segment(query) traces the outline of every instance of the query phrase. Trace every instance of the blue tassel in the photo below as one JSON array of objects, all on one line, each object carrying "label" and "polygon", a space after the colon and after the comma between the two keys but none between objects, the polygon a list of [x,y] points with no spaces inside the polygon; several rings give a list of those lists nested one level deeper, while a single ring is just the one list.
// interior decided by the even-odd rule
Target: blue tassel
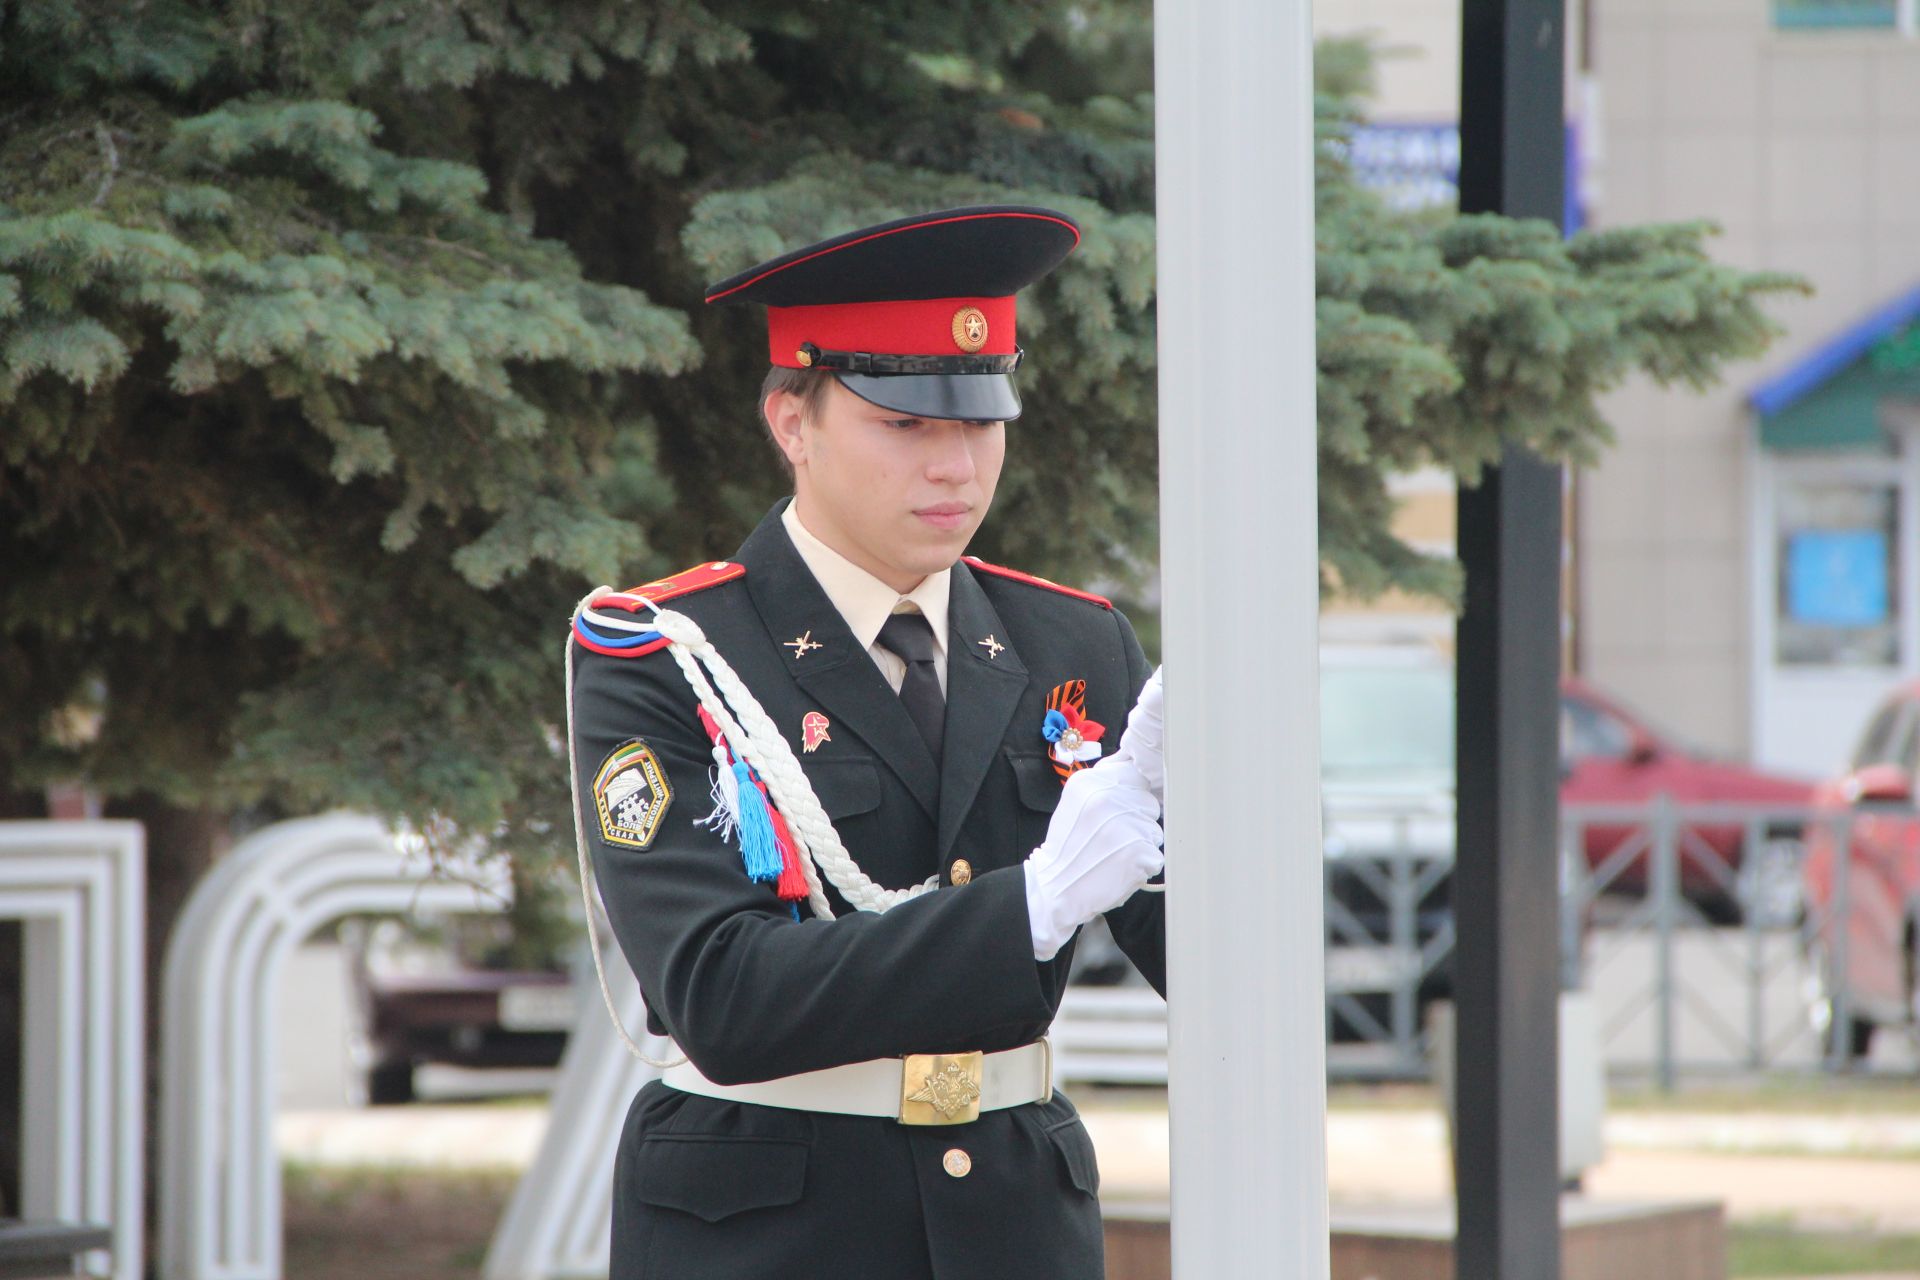
[{"label": "blue tassel", "polygon": [[737,818],[743,860],[747,874],[753,882],[776,882],[781,874],[782,860],[766,801],[755,782],[751,770],[745,762],[736,760],[732,766],[737,785],[739,811]]}]

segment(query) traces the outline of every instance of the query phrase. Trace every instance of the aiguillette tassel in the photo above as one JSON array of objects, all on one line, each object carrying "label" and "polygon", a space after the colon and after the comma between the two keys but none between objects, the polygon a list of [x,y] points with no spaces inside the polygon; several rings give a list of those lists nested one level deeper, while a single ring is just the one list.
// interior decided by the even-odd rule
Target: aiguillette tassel
[{"label": "aiguillette tassel", "polygon": [[746,763],[736,759],[732,766],[737,785],[739,811],[737,817],[743,861],[749,878],[756,882],[776,882],[782,873],[782,859],[774,829],[773,816],[766,799]]}]

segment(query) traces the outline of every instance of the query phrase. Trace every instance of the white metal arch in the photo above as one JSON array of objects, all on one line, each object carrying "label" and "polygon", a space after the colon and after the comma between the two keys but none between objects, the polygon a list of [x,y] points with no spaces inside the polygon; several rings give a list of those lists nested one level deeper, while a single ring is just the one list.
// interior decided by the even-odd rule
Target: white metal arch
[{"label": "white metal arch", "polygon": [[[545,1280],[608,1274],[614,1161],[628,1103],[640,1087],[659,1076],[659,1071],[634,1058],[621,1043],[602,1002],[591,995],[583,1000],[552,1092],[549,1125],[535,1159],[520,1180],[498,1226],[483,1267],[483,1280]],[[610,990],[623,1024],[637,1032],[644,1027],[644,1008],[638,983],[616,950],[605,965]],[[649,1058],[666,1059],[673,1046],[664,1037],[642,1036],[637,1041]]]},{"label": "white metal arch", "polygon": [[22,1157],[33,1177],[23,1179],[21,1216],[106,1224],[112,1232],[112,1247],[87,1259],[88,1274],[138,1280],[142,1267],[144,830],[135,822],[23,821],[0,823],[0,916],[24,921]]},{"label": "white metal arch", "polygon": [[206,875],[187,902],[168,944],[164,975],[160,1164],[161,1273],[165,1280],[279,1280],[282,1270],[281,1183],[273,1129],[277,1044],[271,1006],[287,954],[316,929],[347,914],[383,911],[491,912],[505,908],[510,890],[503,864],[465,862],[436,877],[425,853],[367,816],[331,814],[276,824],[245,839]]}]

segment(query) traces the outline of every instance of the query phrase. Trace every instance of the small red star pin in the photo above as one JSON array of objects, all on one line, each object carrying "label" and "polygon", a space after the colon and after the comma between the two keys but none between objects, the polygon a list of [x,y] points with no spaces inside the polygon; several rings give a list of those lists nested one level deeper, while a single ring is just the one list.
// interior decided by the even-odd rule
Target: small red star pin
[{"label": "small red star pin", "polygon": [[822,712],[809,712],[803,719],[802,726],[803,752],[812,753],[823,743],[831,740],[828,732],[829,720]]}]

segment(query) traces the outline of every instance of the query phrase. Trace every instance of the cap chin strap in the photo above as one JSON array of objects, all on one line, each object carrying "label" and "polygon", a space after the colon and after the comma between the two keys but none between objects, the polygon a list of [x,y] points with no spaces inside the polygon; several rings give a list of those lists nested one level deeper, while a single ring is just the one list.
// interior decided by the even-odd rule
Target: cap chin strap
[{"label": "cap chin strap", "polygon": [[[667,647],[701,704],[715,720],[736,760],[744,760],[761,777],[795,840],[812,910],[817,919],[830,920],[835,914],[821,884],[820,871],[857,910],[880,912],[940,887],[938,874],[900,891],[883,888],[864,873],[842,843],[789,744],[746,685],[687,614],[659,608],[643,596],[627,596],[645,604],[654,614],[644,623],[593,612],[593,625],[621,630],[656,631],[670,642]],[[573,702],[575,644],[570,630],[565,657],[568,767],[576,833],[576,849],[591,951],[607,1011],[629,1052],[646,1064],[664,1069],[687,1060],[660,1061],[647,1056],[625,1031],[606,981],[596,923],[595,898],[600,896],[588,853],[580,804]],[[602,585],[583,598],[575,610],[575,627],[595,602],[614,592]]]},{"label": "cap chin strap", "polygon": [[897,355],[825,350],[810,342],[802,344],[796,355],[802,367],[873,375],[1010,374],[1018,368],[1024,356],[1024,349],[1018,348],[1011,354],[941,355]]}]

